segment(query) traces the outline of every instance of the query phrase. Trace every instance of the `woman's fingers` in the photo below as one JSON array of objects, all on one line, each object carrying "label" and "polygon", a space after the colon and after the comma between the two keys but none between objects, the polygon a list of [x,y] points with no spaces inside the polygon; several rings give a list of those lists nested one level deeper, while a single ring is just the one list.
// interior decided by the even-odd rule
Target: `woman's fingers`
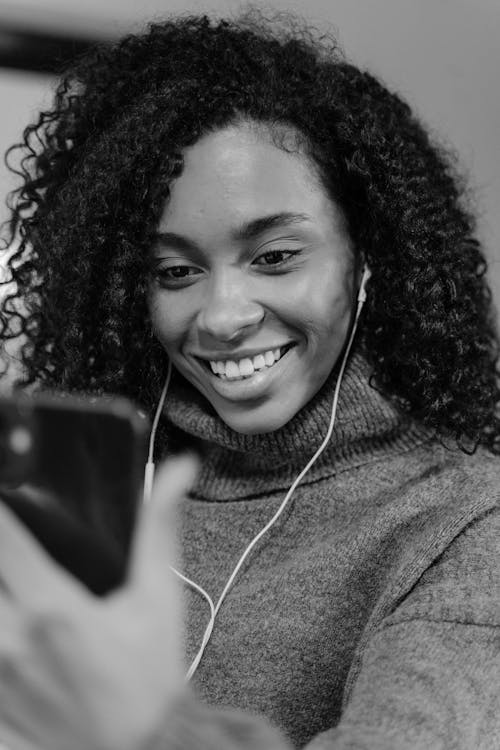
[{"label": "woman's fingers", "polygon": [[31,743],[18,732],[8,727],[3,726],[0,722],[0,750],[40,750],[40,745]]},{"label": "woman's fingers", "polygon": [[12,601],[2,584],[0,582],[0,653],[7,634],[9,635],[19,630],[19,615],[16,609],[16,605]]},{"label": "woman's fingers", "polygon": [[6,506],[0,502],[0,590],[12,597],[25,608],[35,610],[62,606],[66,607],[71,606],[84,595],[85,589],[54,562],[35,538]]},{"label": "woman's fingers", "polygon": [[197,459],[189,453],[181,456],[169,459],[159,467],[156,473],[151,501],[147,505],[142,507],[133,543],[131,571],[132,578],[146,585],[153,593],[165,591],[165,582],[170,575],[169,566],[176,562],[176,515],[177,508],[195,481],[198,465]]},{"label": "woman's fingers", "polygon": [[[12,741],[14,749],[31,750],[29,742],[33,736],[40,746],[52,750],[73,748],[130,746],[130,737],[140,738],[163,720],[165,708],[181,688],[183,680],[180,587],[169,566],[175,561],[175,511],[196,477],[196,460],[186,456],[168,462],[159,468],[150,503],[140,512],[133,546],[129,581],[112,596],[102,599],[80,595],[80,585],[55,564],[45,551],[7,508],[0,506],[0,671],[6,679],[0,679],[0,740]],[[5,627],[10,618],[9,632],[1,632],[3,613]],[[19,744],[17,735],[28,738],[26,745]]]}]

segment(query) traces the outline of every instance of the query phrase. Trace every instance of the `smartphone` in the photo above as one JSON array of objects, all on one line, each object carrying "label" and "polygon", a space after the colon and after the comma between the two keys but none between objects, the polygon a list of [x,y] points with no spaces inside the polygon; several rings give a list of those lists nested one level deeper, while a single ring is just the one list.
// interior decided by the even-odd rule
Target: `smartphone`
[{"label": "smartphone", "polygon": [[117,586],[124,578],[137,507],[141,500],[150,423],[133,403],[123,398],[83,397],[57,393],[0,397],[0,498],[22,521],[37,538],[54,559],[82,581],[96,594],[105,594]]}]

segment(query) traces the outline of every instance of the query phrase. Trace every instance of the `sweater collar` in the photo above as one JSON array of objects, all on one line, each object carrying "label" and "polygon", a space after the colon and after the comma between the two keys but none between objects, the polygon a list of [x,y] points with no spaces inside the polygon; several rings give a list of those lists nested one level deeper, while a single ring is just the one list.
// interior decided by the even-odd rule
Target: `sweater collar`
[{"label": "sweater collar", "polygon": [[[327,432],[330,420],[337,375],[335,367],[321,389],[288,423],[278,430],[266,434],[245,435],[234,431],[223,422],[205,398],[179,374],[174,371],[164,411],[170,431],[174,430],[186,442],[186,435],[201,455],[202,463],[197,483],[193,490],[193,496],[216,500],[241,499],[288,488],[319,447]],[[371,367],[363,354],[355,351],[349,357],[341,384],[335,425],[328,445],[304,478],[303,483],[309,483],[362,463],[379,451],[403,452],[429,438],[430,432],[404,414],[370,384]]]}]

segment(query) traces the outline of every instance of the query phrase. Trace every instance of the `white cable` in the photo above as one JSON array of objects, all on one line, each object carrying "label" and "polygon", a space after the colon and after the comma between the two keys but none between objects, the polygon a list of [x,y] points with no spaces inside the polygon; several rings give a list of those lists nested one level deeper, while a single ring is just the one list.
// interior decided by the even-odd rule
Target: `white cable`
[{"label": "white cable", "polygon": [[[357,328],[358,322],[366,296],[365,284],[371,275],[369,269],[365,267],[363,273],[357,300],[358,304],[356,314],[345,353],[340,367],[335,389],[329,426],[325,437],[320,446],[290,487],[283,501],[277,511],[271,519],[249,544],[239,560],[224,588],[215,607],[211,598],[204,589],[171,566],[171,570],[182,580],[193,588],[205,598],[210,607],[211,616],[203,637],[201,645],[186,675],[186,681],[190,680],[197,669],[213,631],[216,617],[221,606],[232,584],[248,555],[266,532],[272,527],[284,510],[297,486],[304,476],[324,450],[332,434],[335,422],[341,382]],[[166,382],[162,392],[153,423],[150,440],[148,462],[146,466],[144,496],[145,501],[150,500],[154,470],[153,455],[154,441],[157,427],[162,410],[171,376],[171,364],[169,360]]]},{"label": "white cable", "polygon": [[347,347],[343,358],[336,384],[329,427],[326,435],[319,448],[292,484],[279,508],[275,514],[262,530],[255,536],[242,555],[225,586],[215,608],[211,599],[207,593],[200,589],[197,584],[182,576],[183,580],[190,585],[192,585],[204,595],[211,607],[211,617],[206,629],[201,646],[186,675],[186,680],[189,681],[197,669],[212,633],[216,616],[228,591],[245,560],[254,547],[266,532],[271,528],[282,513],[298,484],[324,450],[332,434],[335,421],[341,382],[346,365],[348,356],[354,339],[360,314],[365,300],[366,300],[365,283],[369,276],[369,272],[366,268],[358,297],[357,311]]},{"label": "white cable", "polygon": [[194,582],[189,579],[172,566],[169,568],[181,579],[186,583],[190,585],[196,589],[207,601],[210,607],[211,613],[211,618],[215,619],[215,613],[214,606],[212,600],[209,595],[205,592],[203,588]]},{"label": "white cable", "polygon": [[145,467],[143,495],[143,502],[148,503],[151,498],[155,468],[154,461],[154,446],[158,424],[162,412],[171,377],[172,368],[170,358],[168,362],[167,375],[165,382],[156,411],[150,435],[148,455],[148,459]]}]

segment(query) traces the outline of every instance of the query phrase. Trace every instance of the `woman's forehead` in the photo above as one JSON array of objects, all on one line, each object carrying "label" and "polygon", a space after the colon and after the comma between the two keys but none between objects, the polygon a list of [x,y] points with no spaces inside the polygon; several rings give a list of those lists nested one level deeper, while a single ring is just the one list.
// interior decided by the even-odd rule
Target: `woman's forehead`
[{"label": "woman's forehead", "polygon": [[179,231],[184,227],[201,222],[209,225],[213,220],[224,226],[230,226],[233,233],[248,223],[270,215],[300,215],[315,218],[326,211],[331,213],[332,204],[308,159],[299,152],[286,150],[277,146],[265,132],[242,126],[232,126],[206,135],[185,151],[183,172],[171,185],[170,197],[160,221],[160,230],[168,224],[170,231]]}]

